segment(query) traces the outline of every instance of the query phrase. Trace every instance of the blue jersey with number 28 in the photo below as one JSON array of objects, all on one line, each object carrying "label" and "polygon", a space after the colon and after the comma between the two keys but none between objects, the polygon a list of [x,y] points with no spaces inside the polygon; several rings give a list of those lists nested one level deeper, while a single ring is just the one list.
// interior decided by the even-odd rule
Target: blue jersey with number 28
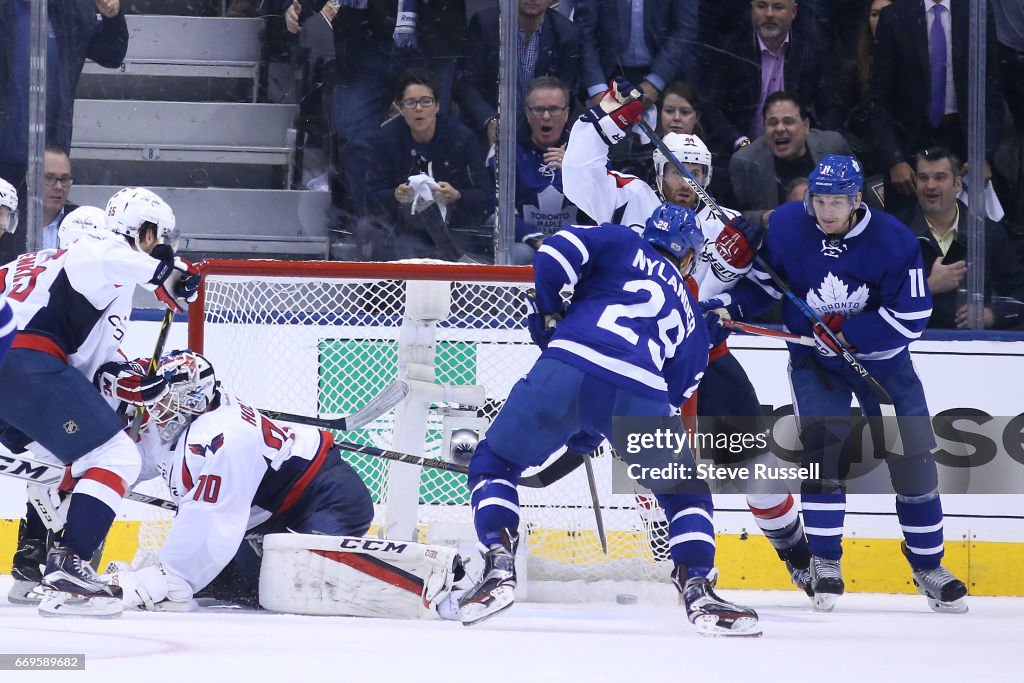
[{"label": "blue jersey with number 28", "polygon": [[573,289],[572,300],[542,357],[555,358],[643,396],[662,399],[679,407],[693,392],[708,363],[709,338],[694,297],[678,268],[629,227],[606,223],[596,227],[568,226],[545,240],[534,262],[538,309],[545,314],[562,312],[561,290],[567,285]]}]

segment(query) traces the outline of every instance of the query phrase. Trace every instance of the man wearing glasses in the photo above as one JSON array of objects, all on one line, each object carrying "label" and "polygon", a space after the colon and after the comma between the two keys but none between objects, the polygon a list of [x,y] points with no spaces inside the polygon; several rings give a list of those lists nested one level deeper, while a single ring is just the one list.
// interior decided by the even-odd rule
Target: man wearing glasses
[{"label": "man wearing glasses", "polygon": [[74,180],[71,174],[71,166],[69,157],[61,148],[47,145],[44,156],[43,209],[43,248],[54,249],[58,248],[58,229],[63,218],[79,206],[68,202],[69,193]]}]

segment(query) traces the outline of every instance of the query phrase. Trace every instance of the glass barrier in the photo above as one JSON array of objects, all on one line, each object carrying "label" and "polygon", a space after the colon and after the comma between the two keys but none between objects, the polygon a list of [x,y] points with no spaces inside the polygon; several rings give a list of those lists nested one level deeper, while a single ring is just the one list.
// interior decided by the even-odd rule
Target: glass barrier
[{"label": "glass barrier", "polygon": [[[678,203],[698,203],[695,194],[654,158],[655,143],[636,126],[616,127],[614,116],[579,122],[591,107],[619,108],[603,94],[611,77],[623,77],[640,92],[644,119],[659,135],[682,134],[673,144],[719,204],[767,227],[772,211],[787,200],[803,200],[807,177],[825,153],[853,154],[860,161],[865,206],[895,215],[920,237],[925,277],[935,298],[932,326],[1012,329],[1022,321],[1024,230],[1024,10],[1012,0],[945,3],[937,21],[931,0],[902,9],[886,0],[635,0],[618,2],[590,0],[407,0],[403,3],[360,0],[52,0],[46,3],[11,0],[0,11],[2,85],[0,174],[18,190],[22,228],[0,238],[0,263],[30,248],[56,246],[56,227],[72,205],[100,206],[124,185],[150,187],[174,207],[185,255],[355,260],[434,259],[528,265],[545,237],[565,224],[616,221],[640,223],[662,197]],[[569,132],[581,129],[567,155]]]}]

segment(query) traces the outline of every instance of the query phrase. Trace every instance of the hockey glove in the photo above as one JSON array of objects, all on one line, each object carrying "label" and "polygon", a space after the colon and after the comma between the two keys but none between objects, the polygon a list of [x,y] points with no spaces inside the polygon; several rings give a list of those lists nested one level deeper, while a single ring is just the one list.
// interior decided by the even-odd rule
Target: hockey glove
[{"label": "hockey glove", "polygon": [[713,311],[717,313],[720,320],[743,319],[743,313],[740,305],[731,301],[731,297],[727,294],[724,294],[719,297],[699,301],[699,306],[702,314],[706,315],[709,312]]},{"label": "hockey glove", "polygon": [[[813,324],[812,330],[818,353],[824,357],[834,357],[843,353],[843,347],[837,343],[841,327],[846,318],[842,315],[833,315],[822,316],[822,322]],[[832,335],[827,334],[826,328],[831,331]],[[851,345],[849,351],[856,351]]]},{"label": "hockey glove", "polygon": [[145,368],[138,362],[121,363],[109,362],[99,368],[94,377],[94,382],[103,396],[125,402],[131,405],[143,406],[155,404],[168,393],[169,387],[165,378],[161,375],[147,375]]},{"label": "hockey glove", "polygon": [[726,308],[719,308],[705,312],[704,317],[708,332],[710,341],[709,348],[713,348],[725,342],[731,333],[731,329],[724,326],[722,320],[732,320]]},{"label": "hockey glove", "polygon": [[753,225],[741,215],[736,215],[726,224],[716,239],[715,246],[718,256],[733,269],[737,271],[741,271],[749,267],[755,253],[762,243],[764,231],[762,227]]},{"label": "hockey glove", "polygon": [[601,434],[592,434],[585,431],[580,431],[573,435],[566,444],[568,451],[589,457],[596,455],[598,450],[606,439]]},{"label": "hockey glove", "polygon": [[201,277],[195,266],[188,261],[175,256],[172,248],[165,244],[157,244],[150,255],[159,261],[156,271],[149,283],[156,286],[155,294],[156,298],[177,314],[183,310],[176,299],[180,298],[190,303],[196,300]]},{"label": "hockey glove", "polygon": [[606,144],[611,146],[625,138],[625,131],[642,118],[644,109],[641,91],[623,78],[612,79],[609,87],[596,107],[591,107],[583,117],[593,125]]},{"label": "hockey glove", "polygon": [[537,307],[537,294],[535,289],[531,288],[525,293],[525,300],[527,308],[527,328],[534,343],[543,350],[547,348],[549,342],[555,331],[555,327],[562,316],[557,314],[546,314],[540,313]]},{"label": "hockey glove", "polygon": [[130,566],[123,563],[112,563],[102,577],[107,584],[120,586],[122,590],[122,601],[125,607],[135,607],[151,611],[190,611],[196,609],[196,603],[192,600],[193,594],[191,586],[183,579],[169,572],[160,564],[147,566],[135,571]]}]

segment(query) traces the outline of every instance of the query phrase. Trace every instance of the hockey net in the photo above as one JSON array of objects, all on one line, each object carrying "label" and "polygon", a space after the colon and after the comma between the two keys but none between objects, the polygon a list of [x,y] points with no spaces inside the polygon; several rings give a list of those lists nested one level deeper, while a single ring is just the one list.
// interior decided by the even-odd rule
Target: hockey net
[{"label": "hockey net", "polygon": [[[527,373],[539,354],[526,331],[523,293],[532,283],[532,269],[519,267],[469,266],[432,262],[391,264],[212,260],[201,264],[205,277],[199,301],[190,308],[189,345],[209,358],[226,390],[259,407],[310,416],[331,417],[352,414],[397,378],[425,380],[439,390],[432,399],[414,389],[405,401],[362,428],[338,434],[339,439],[454,461],[450,442],[468,429],[482,433],[497,413],[515,382]],[[611,456],[605,448],[593,461],[608,539],[608,554],[602,553],[585,472],[581,467],[545,489],[520,488],[522,551],[527,581],[667,580],[670,571],[664,515],[652,498],[611,492]],[[344,452],[372,492],[376,512],[372,533],[436,543],[467,544],[475,540],[465,476]],[[157,547],[168,522],[144,524],[142,546]]]}]

